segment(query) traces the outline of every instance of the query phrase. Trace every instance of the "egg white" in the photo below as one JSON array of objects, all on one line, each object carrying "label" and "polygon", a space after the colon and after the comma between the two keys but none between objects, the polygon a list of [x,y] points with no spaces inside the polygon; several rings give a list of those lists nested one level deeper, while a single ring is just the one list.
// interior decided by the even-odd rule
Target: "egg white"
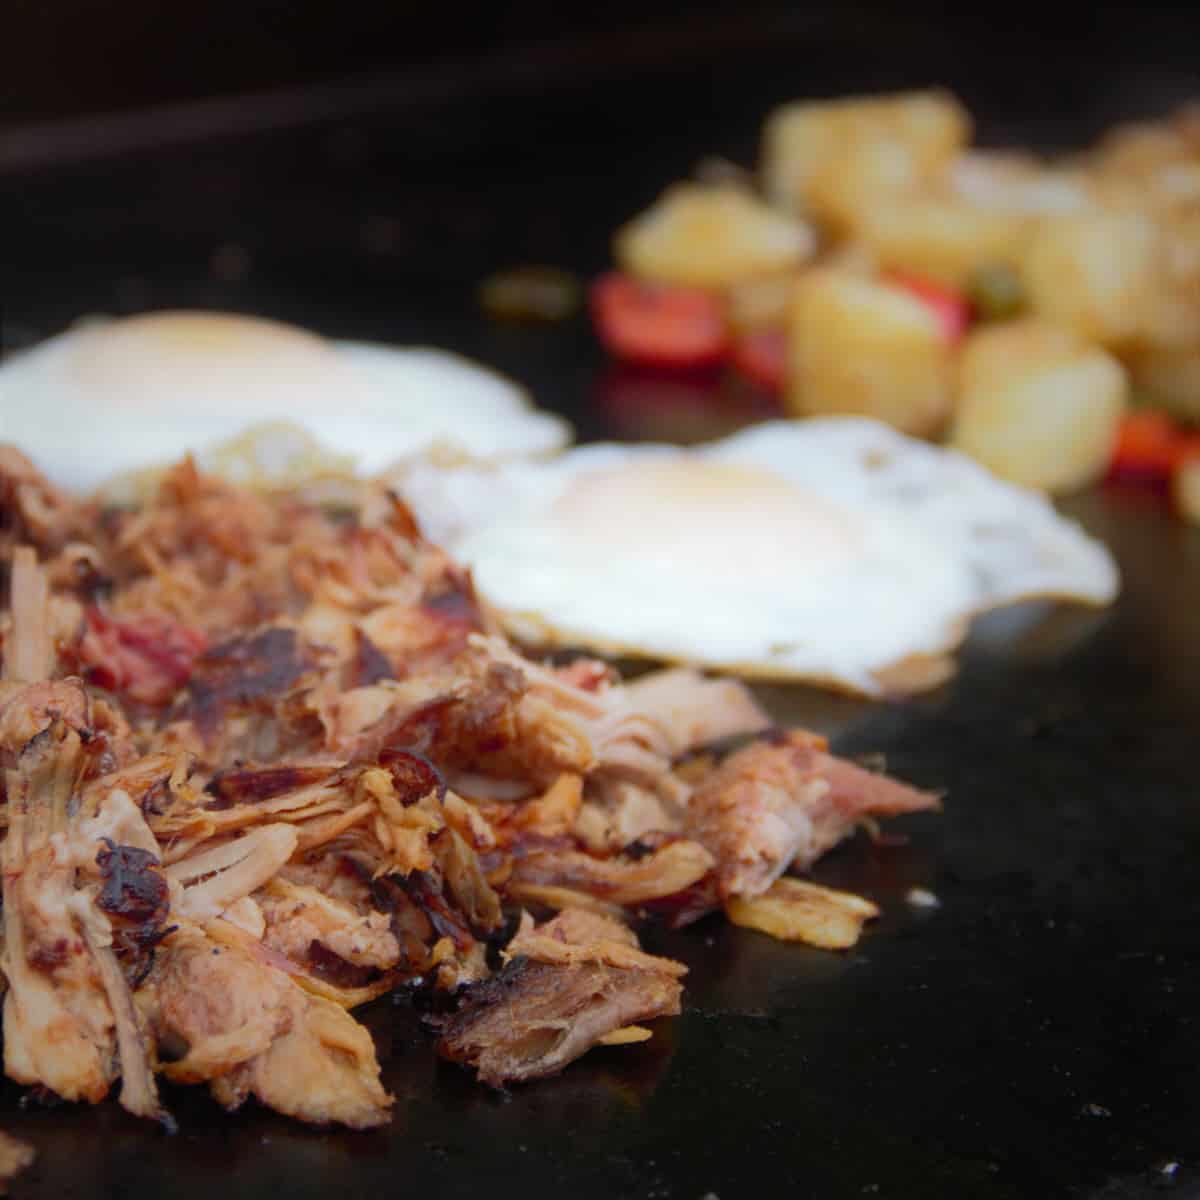
[{"label": "egg white", "polygon": [[376,472],[399,460],[433,452],[445,458],[485,459],[550,453],[570,441],[570,427],[561,418],[534,410],[522,390],[505,378],[456,355],[437,350],[330,341],[283,323],[216,313],[166,312],[84,323],[0,364],[0,439],[18,444],[55,483],[88,492],[112,477],[162,466],[190,451],[205,456],[212,448],[252,427],[288,422],[303,428],[333,455],[340,455],[362,472]]},{"label": "egg white", "polygon": [[962,641],[973,614],[1032,595],[1053,595],[1101,605],[1116,595],[1117,573],[1108,552],[1033,493],[1004,484],[963,456],[921,443],[865,418],[766,423],[702,448],[600,445],[578,448],[547,462],[451,468],[421,463],[401,475],[400,486],[425,528],[472,566],[477,587],[513,635],[532,644],[584,646],[602,652],[688,662],[754,676],[816,681],[874,695],[898,684],[908,663],[913,687],[945,676],[937,665]]}]

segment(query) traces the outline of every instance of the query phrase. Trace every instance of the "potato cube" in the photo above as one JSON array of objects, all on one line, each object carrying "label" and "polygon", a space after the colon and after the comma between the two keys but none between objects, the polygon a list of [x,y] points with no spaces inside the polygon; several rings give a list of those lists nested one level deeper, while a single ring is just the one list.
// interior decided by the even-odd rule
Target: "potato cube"
[{"label": "potato cube", "polygon": [[767,328],[779,328],[786,324],[800,276],[797,272],[751,279],[734,285],[729,292],[729,318],[734,328],[742,333]]},{"label": "potato cube", "polygon": [[1163,242],[1152,220],[1135,213],[1102,213],[1095,212],[1059,217],[1043,223],[1032,241],[1023,267],[1033,311],[1104,345],[1119,346],[1135,343],[1142,334],[1146,318],[1166,282]]},{"label": "potato cube", "polygon": [[1142,315],[1142,331],[1147,347],[1169,349],[1183,353],[1200,351],[1200,205],[1193,212],[1177,215],[1161,224],[1164,253],[1163,278]]},{"label": "potato cube", "polygon": [[1176,126],[1169,120],[1124,123],[1113,127],[1103,135],[1092,157],[1092,165],[1098,173],[1127,178],[1146,178],[1157,174],[1162,168],[1188,162],[1194,152],[1184,129]]},{"label": "potato cube", "polygon": [[1006,480],[1055,493],[1070,492],[1091,482],[1102,474],[1109,463],[1129,390],[1124,367],[1103,349],[1086,344],[1066,329],[1033,319],[1002,325],[982,327],[968,337],[961,357],[958,401],[950,441]]},{"label": "potato cube", "polygon": [[722,289],[745,280],[794,270],[815,251],[815,236],[809,227],[797,219],[774,211],[750,193],[739,188],[686,183],[673,186],[649,209],[617,231],[614,248],[617,261],[623,269],[653,282]]},{"label": "potato cube", "polygon": [[[916,180],[929,177],[967,144],[970,134],[970,117],[956,99],[943,91],[920,91],[881,96],[853,97],[829,101],[800,101],[783,106],[769,117],[764,132],[763,169],[765,190],[772,203],[786,210],[802,212],[832,206],[834,219],[880,197],[863,191],[872,187],[907,188]],[[813,202],[823,192],[823,204]]]},{"label": "potato cube", "polygon": [[947,196],[967,202],[976,207],[1028,216],[1060,214],[1082,211],[1094,204],[1094,183],[1079,167],[1063,166],[1049,167],[1033,156],[1007,152],[972,150],[959,155],[950,163],[938,182]]},{"label": "potato cube", "polygon": [[876,418],[915,435],[934,435],[949,414],[953,369],[952,349],[933,311],[906,290],[841,271],[823,268],[805,273],[798,287],[790,322],[791,357],[787,404],[797,414],[857,414]]},{"label": "potato cube", "polygon": [[894,139],[864,139],[836,146],[810,182],[808,200],[811,212],[825,231],[835,237],[852,238],[860,234],[868,213],[882,205],[901,203],[923,191],[925,174],[910,147]]},{"label": "potato cube", "polygon": [[1019,264],[1032,231],[1030,219],[1021,213],[973,205],[962,200],[913,198],[870,207],[860,218],[859,232],[864,242],[873,249],[882,268],[911,272],[961,288],[980,267]]}]

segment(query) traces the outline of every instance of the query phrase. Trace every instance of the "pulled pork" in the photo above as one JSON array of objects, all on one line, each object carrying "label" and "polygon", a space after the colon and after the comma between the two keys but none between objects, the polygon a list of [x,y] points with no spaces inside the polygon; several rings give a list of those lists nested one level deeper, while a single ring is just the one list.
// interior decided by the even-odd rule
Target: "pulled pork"
[{"label": "pulled pork", "polygon": [[523,928],[508,946],[509,961],[502,971],[474,988],[460,1011],[445,1023],[438,1049],[446,1058],[475,1067],[480,1080],[494,1086],[552,1075],[615,1032],[639,1021],[679,1014],[684,968],[676,962],[641,952],[633,932],[617,921],[577,909],[567,909],[543,926]]},{"label": "pulled pork", "polygon": [[[116,1090],[129,1111],[168,1124],[156,1080],[203,1084],[229,1109],[251,1098],[304,1121],[370,1128],[387,1120],[390,1106],[372,1041],[351,1010],[387,992],[441,991],[438,1050],[496,1087],[553,1073],[597,1044],[631,1044],[652,1035],[637,1024],[679,1012],[683,966],[642,951],[630,924],[649,912],[681,920],[764,892],[788,868],[803,869],[864,820],[932,806],[933,798],[836,758],[810,733],[776,733],[746,688],[677,667],[622,686],[612,669],[588,659],[557,667],[530,661],[493,632],[464,571],[421,537],[409,511],[381,486],[362,484],[355,509],[328,510],[301,492],[258,496],[204,476],[187,460],[167,475],[155,499],[136,511],[103,510],[54,490],[17,451],[0,446],[0,797],[3,803],[4,1067],[13,1080],[93,1103]],[[719,749],[738,737],[757,739],[723,759]],[[525,906],[560,915],[535,925]]]}]

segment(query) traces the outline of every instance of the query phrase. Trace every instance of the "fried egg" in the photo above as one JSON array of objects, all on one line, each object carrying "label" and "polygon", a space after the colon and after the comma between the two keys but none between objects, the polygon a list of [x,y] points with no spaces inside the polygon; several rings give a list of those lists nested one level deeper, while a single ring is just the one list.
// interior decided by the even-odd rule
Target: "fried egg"
[{"label": "fried egg", "polygon": [[545,463],[451,468],[422,463],[403,473],[398,483],[426,529],[472,567],[476,586],[511,634],[532,645],[584,647],[605,653],[686,662],[750,676],[813,681],[864,694],[920,689],[944,680],[973,615],[1026,598],[1046,595],[1100,606],[1114,599],[1119,581],[1111,555],[1039,495],[1001,482],[966,457],[904,436],[877,422],[856,418],[769,422],[701,448],[601,445],[577,448]]},{"label": "fried egg", "polygon": [[254,426],[275,429],[280,421],[301,428],[334,458],[369,474],[413,455],[434,454],[443,458],[494,459],[551,453],[570,441],[570,427],[559,417],[534,410],[522,390],[506,378],[456,355],[438,350],[333,341],[280,322],[207,312],[159,312],[129,318],[86,322],[0,364],[0,439],[18,444],[56,484],[87,492],[115,476],[166,465],[189,450],[218,472],[224,459],[214,447]]}]

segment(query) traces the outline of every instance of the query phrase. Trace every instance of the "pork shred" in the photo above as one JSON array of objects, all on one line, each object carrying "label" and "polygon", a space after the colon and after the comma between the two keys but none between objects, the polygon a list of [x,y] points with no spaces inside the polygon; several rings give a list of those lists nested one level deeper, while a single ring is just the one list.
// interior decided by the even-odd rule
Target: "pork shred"
[{"label": "pork shred", "polygon": [[520,933],[508,947],[512,956],[501,972],[472,989],[461,1009],[444,1023],[438,1049],[445,1058],[473,1067],[481,1081],[494,1087],[553,1075],[615,1031],[641,1021],[679,1014],[683,966],[639,951],[636,936],[621,924],[585,911],[568,909],[541,927]]},{"label": "pork shred", "polygon": [[[649,915],[681,926],[810,863],[864,820],[931,807],[934,798],[831,755],[822,740],[802,731],[772,733],[766,714],[743,685],[675,667],[623,685],[614,669],[589,658],[555,666],[530,659],[493,632],[467,572],[423,538],[408,509],[381,485],[367,481],[339,494],[335,511],[314,492],[251,493],[205,475],[188,459],[166,473],[156,494],[137,508],[109,510],[54,489],[16,449],[0,446],[0,782],[3,874],[4,1069],[12,1080],[80,1102],[116,1095],[130,1112],[169,1125],[157,1083],[202,1084],[229,1110],[251,1099],[303,1121],[366,1128],[388,1121],[391,1103],[371,1038],[353,1011],[383,994],[423,997],[439,1016],[438,1051],[498,1087],[555,1073],[596,1045],[631,1045],[654,1034],[639,1024],[679,1013],[683,966],[643,951],[632,925]],[[0,1137],[0,1179],[26,1161]]]},{"label": "pork shred", "polygon": [[762,894],[789,866],[803,871],[867,819],[936,808],[938,798],[829,754],[824,739],[803,731],[772,735],[733,754],[697,786],[689,800],[686,825],[690,833],[716,856],[719,892],[722,896]]}]

